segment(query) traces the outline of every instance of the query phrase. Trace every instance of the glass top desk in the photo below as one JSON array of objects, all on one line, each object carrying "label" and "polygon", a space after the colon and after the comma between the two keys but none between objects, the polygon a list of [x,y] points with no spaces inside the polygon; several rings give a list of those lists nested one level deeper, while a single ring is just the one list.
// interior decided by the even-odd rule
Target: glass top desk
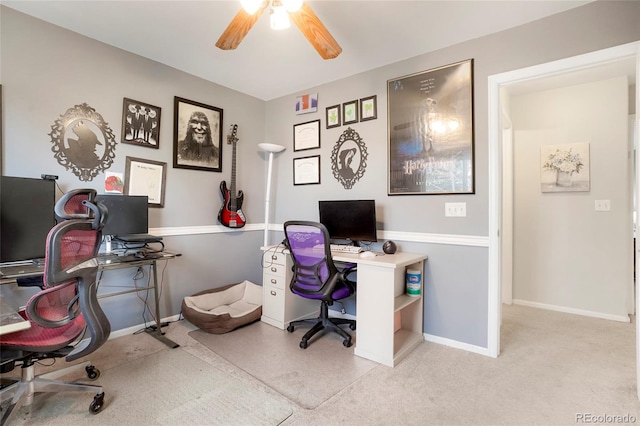
[{"label": "glass top desk", "polygon": [[[170,347],[175,348],[179,345],[165,337],[161,329],[161,323],[157,271],[157,261],[168,260],[181,256],[181,254],[168,251],[149,251],[131,255],[99,254],[97,258],[99,271],[132,268],[142,266],[150,266],[153,279],[153,283],[146,287],[137,287],[128,289],[121,291],[98,295],[98,299],[147,290],[153,290],[155,301],[155,318],[156,322],[154,331],[147,329],[146,332]],[[14,283],[17,279],[42,276],[44,272],[44,263],[35,263],[31,261],[8,265],[0,265],[0,284]],[[97,279],[99,284],[100,278]]]}]

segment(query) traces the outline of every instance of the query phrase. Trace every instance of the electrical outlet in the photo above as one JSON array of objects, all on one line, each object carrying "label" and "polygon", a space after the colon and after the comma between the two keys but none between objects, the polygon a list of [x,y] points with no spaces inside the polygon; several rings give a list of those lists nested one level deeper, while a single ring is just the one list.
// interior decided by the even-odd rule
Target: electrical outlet
[{"label": "electrical outlet", "polygon": [[611,211],[610,200],[595,200],[595,211]]},{"label": "electrical outlet", "polygon": [[463,203],[445,203],[445,217],[466,217],[466,203],[462,202]]}]

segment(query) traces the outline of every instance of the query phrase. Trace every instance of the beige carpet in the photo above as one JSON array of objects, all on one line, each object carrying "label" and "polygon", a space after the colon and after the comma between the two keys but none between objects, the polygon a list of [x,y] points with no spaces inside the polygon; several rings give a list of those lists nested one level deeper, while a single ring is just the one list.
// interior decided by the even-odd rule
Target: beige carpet
[{"label": "beige carpet", "polygon": [[[12,425],[30,424],[45,425],[176,425],[180,424],[207,425],[278,425],[290,416],[292,411],[287,402],[277,394],[270,394],[248,382],[240,380],[214,367],[180,348],[163,350],[116,367],[102,371],[97,383],[101,384],[105,392],[105,406],[102,412],[92,416],[87,410],[94,394],[88,392],[51,394],[38,394],[29,413],[22,409]],[[149,339],[148,335],[138,337],[142,339]]]},{"label": "beige carpet", "polygon": [[307,349],[303,350],[298,347],[301,337],[308,328],[298,328],[293,334],[261,322],[257,322],[223,335],[217,335],[198,330],[190,332],[190,336],[225,359],[304,408],[309,409],[315,408],[378,366],[375,362],[354,356],[354,346],[347,348],[342,345],[342,340],[337,334],[327,333],[312,341]]}]

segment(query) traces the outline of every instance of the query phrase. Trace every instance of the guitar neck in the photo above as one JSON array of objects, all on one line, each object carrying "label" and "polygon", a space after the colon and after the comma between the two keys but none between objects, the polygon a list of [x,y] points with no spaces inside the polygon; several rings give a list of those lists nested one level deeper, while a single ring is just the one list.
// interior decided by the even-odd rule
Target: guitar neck
[{"label": "guitar neck", "polygon": [[237,210],[237,204],[236,181],[236,143],[237,142],[233,141],[232,146],[233,147],[232,152],[232,168],[231,173],[230,194],[230,207],[233,211]]}]

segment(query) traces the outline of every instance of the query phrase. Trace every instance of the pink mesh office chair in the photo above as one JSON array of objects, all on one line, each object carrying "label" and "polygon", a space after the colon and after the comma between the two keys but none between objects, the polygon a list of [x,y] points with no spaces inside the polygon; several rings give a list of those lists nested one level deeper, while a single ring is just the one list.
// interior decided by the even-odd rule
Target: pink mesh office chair
[{"label": "pink mesh office chair", "polygon": [[312,328],[305,333],[300,342],[299,347],[306,350],[310,339],[320,331],[332,331],[342,336],[344,347],[350,347],[352,343],[351,335],[341,328],[340,325],[348,325],[351,330],[356,330],[356,320],[329,317],[328,307],[335,301],[345,298],[355,293],[356,282],[349,279],[349,275],[355,272],[355,264],[348,265],[342,270],[338,270],[334,263],[331,255],[329,234],[325,226],[320,223],[304,221],[287,221],[284,225],[285,236],[294,263],[292,280],[289,286],[292,292],[304,298],[319,300],[321,304],[318,318],[292,321],[286,329],[292,333],[297,325],[312,324]]},{"label": "pink mesh office chair", "polygon": [[22,374],[20,380],[0,390],[0,402],[12,399],[2,417],[2,424],[8,423],[21,406],[27,406],[32,403],[34,394],[39,392],[86,391],[97,392],[88,410],[95,415],[103,409],[104,393],[101,386],[76,383],[69,383],[52,380],[79,369],[84,369],[89,379],[97,379],[101,373],[88,361],[38,376],[34,373],[34,364],[40,360],[66,357],[66,361],[72,361],[91,353],[101,346],[110,335],[110,323],[97,302],[97,285],[96,280],[98,269],[97,255],[101,241],[101,228],[107,210],[94,203],[96,191],[91,189],[71,190],[56,203],[55,212],[61,221],[51,229],[47,237],[43,290],[32,296],[21,315],[30,321],[30,329],[0,336],[0,372],[5,373],[13,370],[16,365],[21,365]]}]

